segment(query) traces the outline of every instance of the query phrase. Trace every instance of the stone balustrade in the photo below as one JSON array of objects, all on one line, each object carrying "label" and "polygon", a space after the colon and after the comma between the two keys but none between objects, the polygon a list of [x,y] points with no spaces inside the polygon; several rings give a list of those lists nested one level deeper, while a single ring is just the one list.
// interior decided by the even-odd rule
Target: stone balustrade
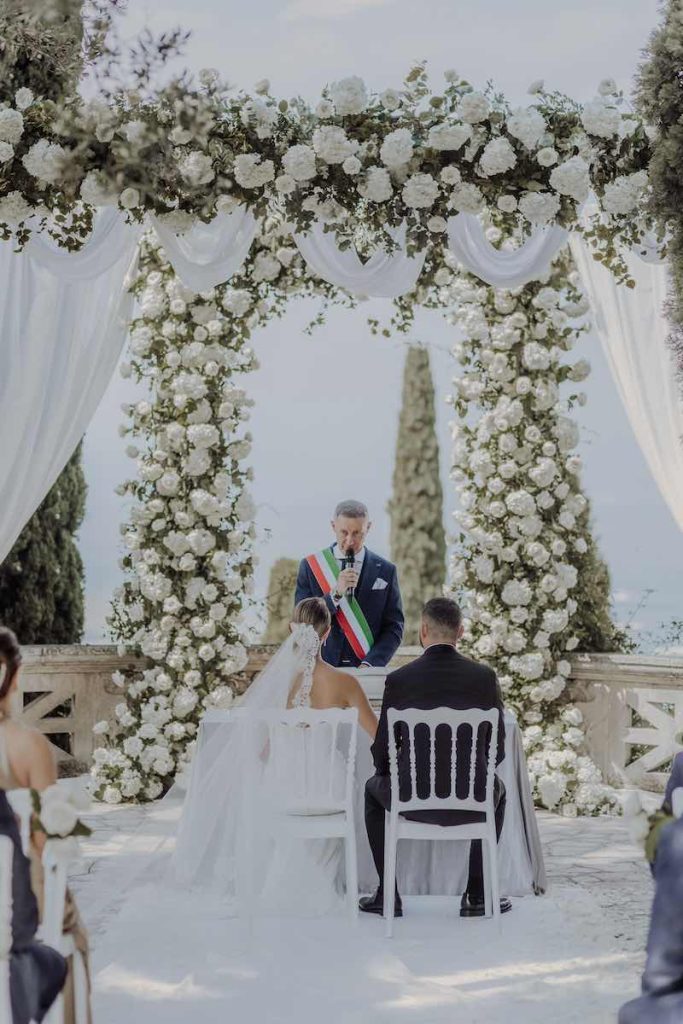
[{"label": "stone balustrade", "polygon": [[[572,697],[584,713],[589,751],[607,779],[616,785],[633,785],[661,791],[672,756],[683,748],[683,658],[616,655],[577,655],[573,660],[573,671],[570,683]],[[90,762],[97,739],[91,731],[95,721],[111,716],[121,698],[121,690],[111,681],[112,672],[136,665],[135,659],[118,658],[115,646],[63,646],[25,647],[22,676],[23,720],[41,729],[53,741],[64,772],[80,770]],[[258,645],[251,647],[248,666],[234,681],[237,689],[243,691],[273,655],[274,647]],[[420,652],[418,648],[400,648],[391,668],[413,660]],[[369,679],[371,701],[377,705],[380,696],[374,681]]]}]

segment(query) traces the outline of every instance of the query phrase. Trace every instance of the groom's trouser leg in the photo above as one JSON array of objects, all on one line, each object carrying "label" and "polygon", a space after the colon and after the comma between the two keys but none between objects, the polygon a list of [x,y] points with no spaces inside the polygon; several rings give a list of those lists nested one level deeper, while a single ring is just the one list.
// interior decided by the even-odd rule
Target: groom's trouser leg
[{"label": "groom's trouser leg", "polygon": [[[479,899],[484,899],[482,847],[482,842],[478,840],[473,840],[470,845],[469,872],[467,891],[470,896]],[[497,841],[499,841],[503,826],[504,820],[506,801],[505,787],[501,780],[496,776],[494,789],[495,811],[495,821]]]},{"label": "groom's trouser leg", "polygon": [[391,798],[390,780],[388,776],[375,775],[368,780],[365,787],[365,824],[372,855],[379,879],[380,889],[383,885],[385,838],[385,812],[390,808]]}]

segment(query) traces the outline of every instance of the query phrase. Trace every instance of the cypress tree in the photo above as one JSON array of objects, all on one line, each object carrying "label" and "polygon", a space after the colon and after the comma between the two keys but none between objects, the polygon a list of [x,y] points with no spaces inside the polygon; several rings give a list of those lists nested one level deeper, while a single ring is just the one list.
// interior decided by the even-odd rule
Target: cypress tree
[{"label": "cypress tree", "polygon": [[391,519],[391,555],[398,568],[405,615],[405,644],[417,644],[421,609],[426,599],[441,595],[445,579],[446,544],[443,523],[443,491],[440,476],[433,383],[428,350],[416,345],[410,347],[406,358],[393,481],[393,493],[388,508]]},{"label": "cypress tree", "polygon": [[81,462],[80,444],[55,484],[22,532],[0,569],[0,622],[14,630],[22,644],[63,644],[78,643],[82,637],[84,621],[84,576],[82,560],[74,536],[83,520],[87,490]]},{"label": "cypress tree", "polygon": [[579,640],[577,651],[590,653],[629,652],[634,650],[636,645],[627,632],[617,626],[612,618],[611,601],[611,581],[608,566],[600,554],[599,548],[593,533],[589,506],[584,515],[584,529],[582,536],[588,549],[577,557],[576,562],[581,584],[573,594],[578,606],[572,622],[572,632]]},{"label": "cypress tree", "polygon": [[280,558],[273,565],[270,572],[268,594],[266,603],[268,615],[266,630],[263,637],[263,644],[279,644],[285,641],[289,634],[289,625],[291,621],[298,567],[298,563],[295,559],[287,558]]}]

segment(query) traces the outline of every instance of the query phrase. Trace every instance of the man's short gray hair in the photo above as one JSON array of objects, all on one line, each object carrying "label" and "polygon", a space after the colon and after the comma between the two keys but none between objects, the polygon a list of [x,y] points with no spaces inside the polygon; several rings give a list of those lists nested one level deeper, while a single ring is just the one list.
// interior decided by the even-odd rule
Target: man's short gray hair
[{"label": "man's short gray hair", "polygon": [[338,503],[335,509],[334,516],[335,519],[341,516],[352,518],[369,518],[368,508],[364,503],[354,500],[346,500]]}]

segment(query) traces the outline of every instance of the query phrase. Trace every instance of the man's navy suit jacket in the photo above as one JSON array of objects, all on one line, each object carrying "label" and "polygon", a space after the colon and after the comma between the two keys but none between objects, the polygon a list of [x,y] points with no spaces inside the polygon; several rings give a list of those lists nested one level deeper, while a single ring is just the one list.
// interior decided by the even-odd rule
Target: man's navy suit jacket
[{"label": "man's navy suit jacket", "polygon": [[[364,659],[369,665],[383,667],[387,665],[400,645],[403,635],[404,618],[396,568],[391,562],[366,549],[356,593],[356,598],[366,618],[374,639],[374,644]],[[357,667],[361,661],[354,653],[337,620],[337,608],[329,595],[324,595],[307,561],[303,558],[299,567],[296,589],[296,604],[306,598],[324,596],[332,618],[332,629],[322,651],[323,660],[334,666],[347,665]],[[387,586],[378,585],[377,581],[383,581]]]}]

